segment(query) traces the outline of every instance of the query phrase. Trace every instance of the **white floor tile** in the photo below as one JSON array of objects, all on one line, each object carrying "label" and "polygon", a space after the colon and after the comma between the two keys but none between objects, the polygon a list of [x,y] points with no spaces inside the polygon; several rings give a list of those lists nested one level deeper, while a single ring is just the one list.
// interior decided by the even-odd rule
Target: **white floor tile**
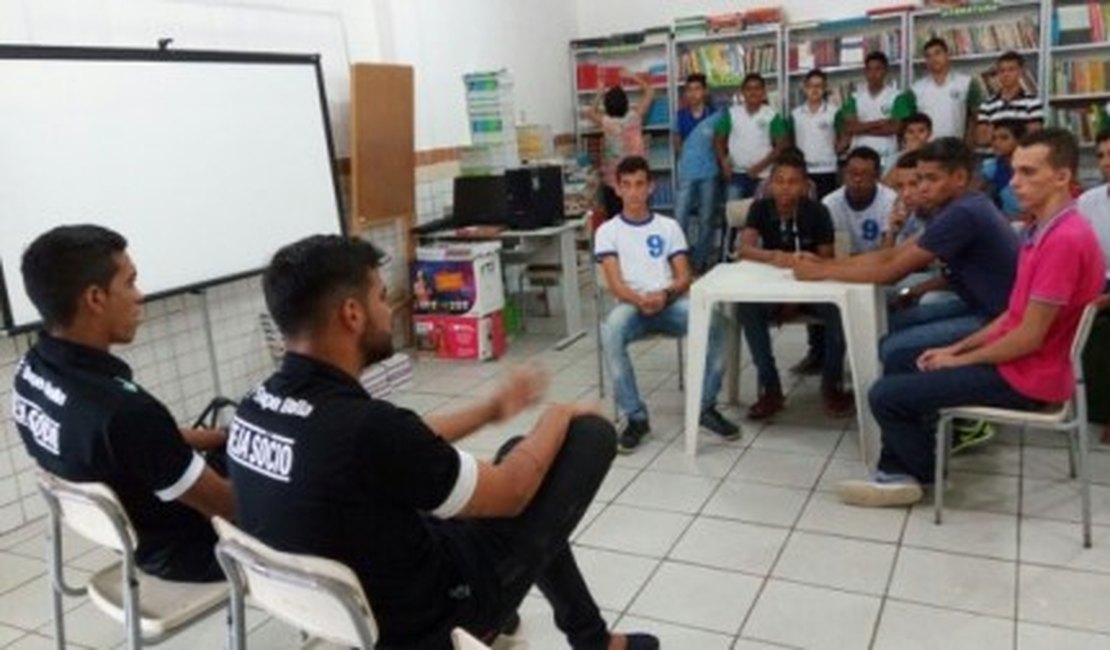
[{"label": "white floor tile", "polygon": [[589,505],[570,537],[571,541],[576,541],[602,511],[606,508],[608,504],[596,501]]},{"label": "white floor tile", "polygon": [[[123,625],[102,612],[88,601],[73,610],[66,613],[65,619],[67,643],[71,641],[87,647],[100,648],[110,648],[122,643],[126,637]],[[53,633],[53,623],[48,623],[38,628],[37,633],[50,638]]]},{"label": "white floor tile", "polygon": [[892,544],[850,539],[827,535],[794,531],[773,571],[773,576],[794,581],[881,596],[885,592],[893,565],[896,547]]},{"label": "white floor tile", "polygon": [[751,448],[744,454],[729,475],[730,479],[758,482],[807,489],[813,487],[824,468],[827,459],[819,456],[795,453],[787,453],[756,448]]},{"label": "white floor tile", "polygon": [[989,512],[945,509],[942,525],[936,526],[933,507],[927,505],[913,508],[910,514],[903,540],[904,545],[1010,560],[1017,559],[1017,517]]},{"label": "white floor tile", "polygon": [[719,483],[720,479],[645,470],[616,497],[616,502],[625,505],[659,509],[693,514],[699,511]]},{"label": "white floor tile", "polygon": [[752,448],[757,449],[814,455],[827,458],[836,448],[842,434],[840,426],[834,429],[824,428],[791,426],[779,424],[770,424],[761,431],[759,435],[752,443]]},{"label": "white floor tile", "polygon": [[41,559],[37,560],[6,552],[0,552],[0,593],[5,592],[45,572],[45,561]]},{"label": "white floor tile", "polygon": [[706,631],[655,620],[626,615],[622,617],[616,629],[621,632],[647,632],[659,637],[661,648],[673,648],[678,649],[685,648],[703,650],[729,650],[732,642],[731,636]]},{"label": "white floor tile", "polygon": [[[1022,514],[1026,516],[1077,522],[1081,520],[1079,485],[1077,481],[1027,479],[1023,480]],[[1095,523],[1110,524],[1110,487],[1091,484],[1091,495],[1092,519]]]},{"label": "white floor tile", "polygon": [[[660,454],[669,443],[669,441],[653,434],[648,434],[633,452],[626,454],[617,454],[612,466],[636,469],[643,469],[652,463]],[[619,434],[622,424],[618,424],[617,429]]]},{"label": "white floor tile", "polygon": [[690,515],[611,504],[594,521],[579,538],[578,542],[582,545],[655,557],[664,557],[692,520]]},{"label": "white floor tile", "polygon": [[0,647],[4,647],[8,644],[20,637],[24,636],[26,632],[17,628],[12,627],[5,625],[0,625]]},{"label": "white floor tile", "polygon": [[676,563],[667,561],[659,569],[629,608],[631,614],[729,634],[736,634],[759,589],[761,579],[741,574]]},{"label": "white floor tile", "polygon": [[1095,595],[1110,594],[1110,576],[1076,572],[1056,568],[1022,565],[1020,570],[1019,619],[1023,621],[1074,628],[1101,633],[1110,633],[1110,616],[1106,615],[1107,606],[1106,599]]},{"label": "white floor tile", "polygon": [[883,610],[873,650],[931,650],[937,648],[948,650],[1011,650],[1014,646],[1014,623],[1009,620],[890,600],[886,604]]},{"label": "white floor tile", "polygon": [[1022,471],[1022,450],[1020,446],[1001,444],[997,444],[993,442],[981,447],[976,447],[966,452],[953,456],[951,463],[951,470],[957,472],[989,473],[1016,476]]},{"label": "white floor tile", "polygon": [[785,649],[792,650],[800,650],[798,646],[793,646],[782,644],[774,644],[762,641],[754,640],[740,637],[733,646],[733,650],[781,650]]},{"label": "white floor tile", "polygon": [[[55,646],[52,638],[36,634],[30,634],[19,639],[10,645],[5,647],[5,650],[54,650]],[[83,648],[87,647],[74,643],[72,644],[67,641],[67,648]]]},{"label": "white floor tile", "polygon": [[997,560],[971,557],[904,547],[899,554],[889,592],[890,596],[914,602],[1005,618],[1013,618],[1015,603],[1015,563]]},{"label": "white floor tile", "polygon": [[1005,514],[1017,514],[1018,508],[1019,478],[996,474],[983,474],[970,472],[952,471],[949,476],[945,496],[945,508],[993,512]]},{"label": "white floor tile", "polygon": [[901,508],[863,508],[845,505],[832,493],[816,492],[806,507],[798,524],[798,529],[893,543],[899,539],[908,510]]},{"label": "white floor tile", "polygon": [[792,526],[809,497],[809,492],[805,490],[729,480],[725,480],[706,504],[702,514],[781,526]]},{"label": "white floor tile", "polygon": [[648,469],[716,478],[724,477],[733,467],[745,449],[740,441],[735,442],[713,441],[703,436],[699,443],[696,456],[685,453],[684,440],[680,438],[671,443],[650,465]]},{"label": "white floor tile", "polygon": [[616,466],[611,466],[595,497],[595,501],[600,502],[608,502],[613,500],[623,490],[628,486],[640,471],[640,470]]},{"label": "white floor tile", "polygon": [[742,636],[816,650],[839,650],[853,648],[868,648],[880,606],[879,598],[796,584],[773,579],[767,583],[742,631]]},{"label": "white floor tile", "polygon": [[1110,646],[1110,636],[1055,627],[1019,622],[1017,634],[1017,650],[1104,650]]},{"label": "white floor tile", "polygon": [[[0,596],[0,623],[30,631],[36,629],[50,620],[51,615],[48,584],[44,575],[18,587]],[[89,574],[76,570],[67,571],[67,579],[73,585],[84,584],[89,578]],[[65,598],[65,607],[68,612],[85,602],[85,598]]]},{"label": "white floor tile", "polygon": [[574,551],[575,558],[595,600],[601,608],[619,611],[624,610],[643,586],[658,564],[658,560],[628,555],[616,552],[580,547],[576,547]]},{"label": "white floor tile", "polygon": [[710,566],[716,568],[739,571],[764,576],[768,574],[775,560],[786,541],[789,533],[788,529],[699,516],[691,525],[669,556],[671,559]]},{"label": "white floor tile", "polygon": [[1021,523],[1021,562],[1042,564],[1083,571],[1094,571],[1102,573],[1110,573],[1110,527],[1094,526],[1092,530],[1093,544],[1089,549],[1083,547],[1081,527],[1078,523],[1031,518],[1024,518]]}]

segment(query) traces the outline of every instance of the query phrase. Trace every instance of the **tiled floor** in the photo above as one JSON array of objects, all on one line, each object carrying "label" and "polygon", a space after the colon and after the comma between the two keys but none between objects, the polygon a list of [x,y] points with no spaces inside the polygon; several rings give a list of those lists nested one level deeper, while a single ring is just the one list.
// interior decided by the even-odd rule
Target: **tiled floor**
[{"label": "tiled floor", "polygon": [[[1097,452],[1094,459],[1095,548],[1083,551],[1079,541],[1077,490],[1066,478],[1066,450],[1053,440],[1007,432],[984,450],[955,459],[946,525],[934,526],[929,502],[913,509],[863,510],[840,505],[829,490],[839,479],[862,474],[854,421],[831,421],[822,414],[813,382],[801,382],[789,394],[789,409],[771,426],[746,423],[742,441],[721,444],[704,436],[696,459],[682,454],[680,431],[681,407],[674,343],[661,339],[635,345],[637,375],[651,405],[653,434],[635,454],[619,457],[574,537],[578,561],[608,620],[620,630],[653,630],[669,649],[825,648],[1072,649],[1110,647],[1110,453]],[[515,342],[506,361],[479,365],[422,360],[417,366],[415,387],[395,400],[420,412],[447,411],[493,389],[508,362],[532,358],[554,373],[550,400],[595,399],[598,382],[594,342],[589,337],[560,352],[549,349],[553,338],[531,335]],[[39,523],[0,537],[0,648],[51,647]],[[81,600],[68,600],[72,647],[118,648],[123,638],[119,627]],[[530,595],[521,609],[531,649],[565,648],[544,599]],[[251,648],[293,648],[299,643],[295,630],[256,612],[251,625]],[[461,445],[487,458],[507,436],[526,431],[537,416],[538,408],[510,423],[476,434]],[[223,641],[222,616],[216,615],[165,648],[219,647]],[[74,570],[89,572],[111,560],[107,555],[76,541],[67,552]],[[776,349],[783,369],[801,355],[804,330],[793,328],[778,334]],[[750,401],[755,379],[745,370],[741,398]],[[738,418],[742,410],[729,406],[728,413]]]}]

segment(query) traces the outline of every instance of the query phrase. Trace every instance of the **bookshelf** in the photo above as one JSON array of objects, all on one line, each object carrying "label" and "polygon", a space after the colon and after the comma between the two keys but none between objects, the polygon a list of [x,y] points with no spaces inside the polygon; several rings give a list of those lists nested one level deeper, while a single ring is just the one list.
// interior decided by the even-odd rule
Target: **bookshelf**
[{"label": "bookshelf", "polygon": [[1048,47],[1046,109],[1048,123],[1068,129],[1076,135],[1082,147],[1080,181],[1086,185],[1101,182],[1094,150],[1094,139],[1098,129],[1100,112],[1110,103],[1110,3],[1093,0],[1054,0],[1045,3],[1043,20]]},{"label": "bookshelf", "polygon": [[918,10],[910,14],[909,38],[909,54],[912,64],[908,84],[927,73],[922,49],[925,42],[937,35],[948,43],[952,68],[970,76],[981,84],[985,97],[998,90],[994,77],[994,65],[998,56],[1009,49],[1022,54],[1026,60],[1026,79],[1023,83],[1029,92],[1043,96],[1046,57],[1042,56],[1043,28],[1043,9],[1041,1],[1020,0],[1015,2],[987,3],[943,9]]},{"label": "bookshelf", "polygon": [[[583,117],[583,109],[589,106],[599,90],[620,83],[620,70],[626,68],[630,73],[647,75],[655,93],[653,103],[644,118],[644,141],[656,188],[651,203],[653,209],[662,212],[673,212],[675,183],[674,172],[675,163],[671,141],[671,128],[676,101],[670,33],[665,27],[640,32],[571,41],[570,49],[575,115],[575,134],[578,151],[587,155],[592,165],[600,170],[603,134]],[[631,106],[639,102],[641,89],[635,85],[624,85]]]},{"label": "bookshelf", "polygon": [[906,88],[907,78],[906,54],[907,48],[907,12],[892,13],[788,26],[785,32],[786,74],[786,111],[805,102],[802,90],[804,77],[812,68],[819,68],[828,75],[829,101],[842,106],[857,86],[864,83],[864,60],[868,53],[876,50],[884,52],[890,61],[889,81],[901,88]]},{"label": "bookshelf", "polygon": [[766,78],[768,103],[778,111],[783,111],[785,97],[783,91],[785,84],[782,57],[783,27],[778,23],[753,26],[737,32],[710,34],[681,34],[674,39],[675,90],[679,89],[689,73],[700,72],[706,74],[712,101],[719,109],[733,105],[743,77],[748,73],[757,72]]}]

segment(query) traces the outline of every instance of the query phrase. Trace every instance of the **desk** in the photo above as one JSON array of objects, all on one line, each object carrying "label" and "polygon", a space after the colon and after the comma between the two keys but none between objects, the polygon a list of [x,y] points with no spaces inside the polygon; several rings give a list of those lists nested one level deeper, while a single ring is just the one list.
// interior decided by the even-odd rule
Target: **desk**
[{"label": "desk", "polygon": [[526,256],[529,262],[557,265],[561,271],[560,286],[565,323],[565,336],[556,343],[555,348],[562,350],[586,334],[583,323],[579,283],[578,257],[576,246],[576,231],[586,223],[586,216],[568,219],[559,225],[532,230],[507,230],[491,231],[487,228],[448,230],[422,235],[420,239],[433,240],[467,240],[496,238],[503,242],[503,253]]},{"label": "desk", "polygon": [[[847,345],[847,355],[852,373],[860,435],[860,445],[864,462],[872,466],[877,462],[880,443],[880,432],[869,407],[867,391],[881,375],[877,344],[886,327],[886,307],[883,293],[877,285],[834,282],[802,282],[794,279],[792,271],[749,261],[720,264],[694,283],[690,292],[690,313],[687,337],[688,348],[686,374],[685,433],[686,453],[696,454],[699,409],[705,364],[710,315],[716,303],[756,302],[761,303],[835,303],[839,308]],[[737,336],[740,328],[737,324],[732,336]]]}]

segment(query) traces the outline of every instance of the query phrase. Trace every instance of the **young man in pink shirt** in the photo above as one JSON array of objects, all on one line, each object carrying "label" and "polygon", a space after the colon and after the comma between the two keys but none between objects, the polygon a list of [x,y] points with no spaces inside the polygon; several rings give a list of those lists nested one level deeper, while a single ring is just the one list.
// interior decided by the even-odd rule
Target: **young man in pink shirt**
[{"label": "young man in pink shirt", "polygon": [[1078,168],[1078,146],[1072,133],[1051,127],[1025,136],[1014,154],[1012,186],[1023,208],[1036,218],[1023,232],[1017,273],[1006,311],[979,331],[950,346],[926,350],[918,359],[916,371],[886,376],[872,387],[869,397],[873,411],[882,429],[882,451],[876,472],[869,481],[846,481],[837,487],[843,502],[861,506],[889,506],[913,504],[922,498],[922,485],[930,483],[934,474],[935,421],[940,409],[967,404],[1031,410],[1070,399],[1076,386],[1070,361],[1070,347],[1084,308],[1102,293],[1106,269],[1096,236],[1087,221],[1077,211],[1070,189]]}]

